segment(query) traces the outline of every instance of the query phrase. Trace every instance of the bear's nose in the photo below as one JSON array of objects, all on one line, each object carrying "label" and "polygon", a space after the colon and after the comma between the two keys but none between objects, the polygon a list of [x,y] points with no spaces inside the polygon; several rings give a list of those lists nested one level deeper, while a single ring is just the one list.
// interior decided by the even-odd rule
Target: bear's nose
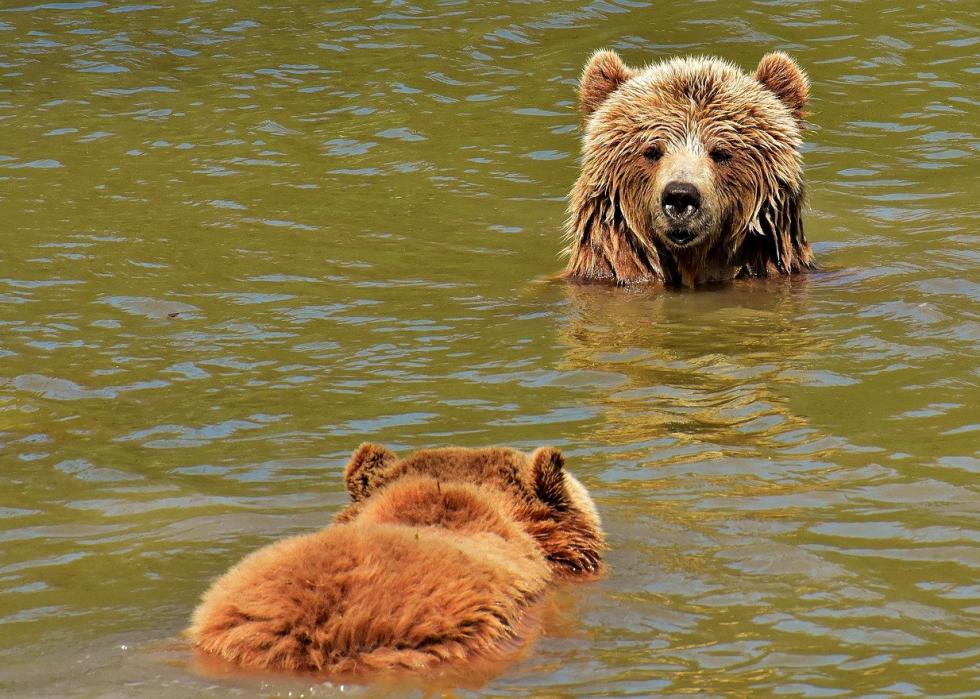
[{"label": "bear's nose", "polygon": [[677,181],[673,181],[666,186],[662,196],[661,204],[665,213],[672,221],[681,222],[693,216],[700,207],[701,199],[700,194],[696,187],[688,183]]}]

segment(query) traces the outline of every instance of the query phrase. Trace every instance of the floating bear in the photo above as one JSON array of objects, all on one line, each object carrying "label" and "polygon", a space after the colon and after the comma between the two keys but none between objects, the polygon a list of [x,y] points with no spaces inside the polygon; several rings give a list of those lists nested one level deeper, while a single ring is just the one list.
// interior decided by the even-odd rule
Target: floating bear
[{"label": "floating bear", "polygon": [[529,641],[528,615],[557,579],[592,579],[601,574],[604,539],[597,510],[584,487],[564,469],[560,451],[542,447],[530,454],[507,448],[421,450],[401,459],[381,445],[363,444],[345,468],[346,487],[353,501],[322,531],[281,540],[249,555],[211,585],[194,614],[188,634],[198,649],[248,669],[327,672],[342,675],[463,666],[492,659]]}]

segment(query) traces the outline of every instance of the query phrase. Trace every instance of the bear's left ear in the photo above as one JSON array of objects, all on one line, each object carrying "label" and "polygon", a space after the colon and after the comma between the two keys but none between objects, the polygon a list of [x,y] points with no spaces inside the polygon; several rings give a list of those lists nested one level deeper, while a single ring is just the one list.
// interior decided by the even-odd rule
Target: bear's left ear
[{"label": "bear's left ear", "polygon": [[762,58],[756,70],[755,77],[762,85],[777,96],[790,110],[797,119],[801,121],[804,117],[804,109],[809,93],[809,82],[807,76],[793,59],[783,52],[771,52]]},{"label": "bear's left ear", "polygon": [[564,459],[560,451],[552,447],[541,447],[534,451],[531,457],[531,483],[535,495],[544,502],[555,509],[560,510],[567,509],[569,502],[563,469]]},{"label": "bear's left ear", "polygon": [[364,443],[356,450],[345,469],[345,480],[348,491],[353,501],[358,502],[368,497],[374,489],[384,482],[383,474],[397,459],[396,455],[382,445],[370,443]]},{"label": "bear's left ear", "polygon": [[591,114],[614,92],[624,83],[635,75],[636,71],[626,66],[618,54],[611,50],[599,50],[591,57],[582,74],[579,85],[579,109],[587,116]]}]

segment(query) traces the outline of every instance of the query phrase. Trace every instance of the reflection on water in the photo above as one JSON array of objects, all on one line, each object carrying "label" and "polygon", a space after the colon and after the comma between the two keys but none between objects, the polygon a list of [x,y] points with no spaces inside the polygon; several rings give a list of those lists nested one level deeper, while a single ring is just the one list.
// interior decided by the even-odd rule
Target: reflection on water
[{"label": "reflection on water", "polygon": [[828,344],[811,333],[804,315],[808,304],[807,288],[814,278],[805,276],[788,279],[739,283],[719,294],[682,295],[676,292],[653,292],[646,290],[611,291],[601,286],[568,287],[573,312],[561,335],[571,348],[566,361],[570,368],[601,370],[628,382],[600,397],[610,410],[597,437],[611,446],[643,443],[652,437],[690,446],[689,454],[699,456],[705,445],[692,446],[706,439],[730,446],[744,445],[755,453],[769,438],[804,428],[805,420],[791,411],[779,391],[780,384],[795,383],[801,351],[815,342]]},{"label": "reflection on water", "polygon": [[[0,694],[49,696],[338,695],[342,688],[295,678],[206,677],[193,671],[179,634],[207,581],[261,543],[324,525],[344,501],[339,472],[352,447],[369,438],[402,450],[447,444],[559,445],[598,500],[610,534],[612,575],[598,584],[562,590],[551,633],[525,658],[481,689],[459,689],[460,696],[732,695],[975,696],[978,616],[977,373],[977,239],[972,165],[977,152],[976,29],[967,4],[700,3],[671,6],[638,2],[313,5],[289,1],[253,7],[221,2],[123,4],[93,1],[0,6],[0,204],[5,227],[0,269]],[[747,282],[702,292],[625,290],[534,281],[558,270],[564,196],[576,173],[575,79],[591,49],[613,45],[633,64],[686,52],[716,52],[749,67],[773,47],[791,51],[811,74],[814,96],[806,160],[812,203],[806,226],[826,272],[804,279]],[[344,688],[345,695],[389,696],[393,688]]]},{"label": "reflection on water", "polygon": [[[588,287],[571,293],[575,313],[564,337],[570,347],[568,365],[625,376],[628,382],[598,397],[609,415],[591,437],[612,464],[599,477],[618,506],[605,510],[625,521],[612,527],[625,541],[613,543],[613,565],[631,542],[645,541],[646,555],[629,554],[617,567],[619,578],[606,584],[627,620],[670,641],[662,654],[675,662],[694,652],[702,678],[684,684],[711,692],[725,691],[719,672],[735,687],[781,687],[786,667],[803,668],[821,685],[856,687],[853,671],[876,667],[900,669],[912,652],[922,666],[969,668],[976,657],[971,618],[947,607],[948,595],[931,596],[937,581],[933,560],[949,566],[947,584],[970,596],[969,570],[976,567],[976,491],[920,473],[909,453],[888,453],[888,440],[852,441],[837,423],[842,416],[859,423],[843,401],[828,419],[795,396],[848,391],[859,381],[850,356],[822,328],[822,297],[839,283],[831,274],[806,279],[740,283],[709,303],[706,295],[615,292]],[[694,640],[699,650],[677,654],[676,647]],[[873,663],[846,662],[872,656]],[[880,686],[870,681],[861,692]]]}]

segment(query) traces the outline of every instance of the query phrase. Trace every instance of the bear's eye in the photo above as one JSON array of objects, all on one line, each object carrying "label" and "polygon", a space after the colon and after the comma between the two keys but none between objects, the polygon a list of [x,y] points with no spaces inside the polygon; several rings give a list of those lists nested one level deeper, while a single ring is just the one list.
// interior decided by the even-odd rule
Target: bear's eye
[{"label": "bear's eye", "polygon": [[716,163],[726,163],[732,159],[732,155],[730,151],[720,148],[716,148],[711,151],[710,154],[711,159]]},{"label": "bear's eye", "polygon": [[644,158],[651,162],[655,162],[659,160],[663,155],[663,150],[661,146],[657,145],[649,146],[643,153]]}]

